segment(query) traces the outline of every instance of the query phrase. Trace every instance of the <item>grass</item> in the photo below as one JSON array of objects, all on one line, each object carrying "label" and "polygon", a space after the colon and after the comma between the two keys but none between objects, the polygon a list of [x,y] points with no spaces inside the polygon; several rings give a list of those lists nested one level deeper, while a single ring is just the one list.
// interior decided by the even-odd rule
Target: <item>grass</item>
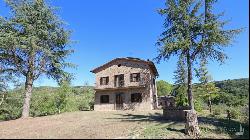
[{"label": "grass", "polygon": [[[205,139],[248,139],[249,137],[249,125],[244,124],[237,120],[233,120],[229,121],[225,118],[225,114],[221,114],[220,116],[214,117],[208,117],[210,116],[208,112],[204,110],[204,112],[199,113],[199,126],[201,131],[201,135],[200,138]],[[150,124],[145,126],[140,132],[136,131],[130,135],[136,135],[136,138],[157,139],[187,139],[192,138],[184,134],[185,123],[184,122],[164,121],[165,120],[159,121],[151,123]],[[236,133],[240,131],[240,127],[241,125],[244,130],[244,131],[243,135],[236,135]]]},{"label": "grass", "polygon": [[[108,139],[119,138],[126,138],[133,139],[137,138],[150,139],[187,139],[192,138],[184,134],[185,123],[166,120],[162,118],[162,111],[158,110],[158,111],[145,112],[135,111],[84,111],[64,113],[57,115],[14,120],[10,121],[0,122],[0,139],[13,138],[70,138],[68,139],[77,138],[85,138],[89,139],[102,138]],[[201,138],[222,139],[245,138],[249,138],[249,126],[244,124],[236,120],[229,121],[222,117],[220,118],[209,117],[209,115],[205,113],[201,113],[199,116],[199,126],[201,130]],[[236,136],[235,134],[241,124],[244,129],[244,136]]]}]

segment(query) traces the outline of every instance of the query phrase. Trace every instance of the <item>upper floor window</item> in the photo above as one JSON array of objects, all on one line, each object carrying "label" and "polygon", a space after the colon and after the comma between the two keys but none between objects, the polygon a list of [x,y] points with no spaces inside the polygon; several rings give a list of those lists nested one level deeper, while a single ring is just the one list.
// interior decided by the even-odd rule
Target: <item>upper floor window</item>
[{"label": "upper floor window", "polygon": [[114,86],[117,87],[123,87],[124,85],[124,74],[119,74],[121,75],[115,75],[114,78]]},{"label": "upper floor window", "polygon": [[130,74],[130,82],[139,82],[140,80],[140,73],[134,73]]},{"label": "upper floor window", "polygon": [[100,80],[100,85],[108,85],[109,81],[109,77],[101,77]]}]

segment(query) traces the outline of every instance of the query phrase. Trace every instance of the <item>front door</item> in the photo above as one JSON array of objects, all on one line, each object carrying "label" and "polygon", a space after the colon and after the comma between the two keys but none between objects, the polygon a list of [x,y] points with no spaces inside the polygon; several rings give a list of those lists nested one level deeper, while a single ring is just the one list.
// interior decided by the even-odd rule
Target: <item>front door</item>
[{"label": "front door", "polygon": [[123,108],[123,95],[122,97],[123,93],[117,93],[116,96],[116,100],[115,109],[118,110],[122,110]]}]

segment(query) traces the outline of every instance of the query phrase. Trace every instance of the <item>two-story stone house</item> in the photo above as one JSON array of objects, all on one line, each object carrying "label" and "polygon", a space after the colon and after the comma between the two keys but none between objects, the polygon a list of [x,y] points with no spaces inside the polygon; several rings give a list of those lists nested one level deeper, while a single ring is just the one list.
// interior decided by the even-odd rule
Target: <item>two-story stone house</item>
[{"label": "two-story stone house", "polygon": [[152,61],[147,61],[136,58],[126,57],[128,58],[117,58],[103,65],[92,70],[91,72],[95,73],[96,77],[95,94],[95,99],[94,110],[124,110],[128,109],[137,110],[151,110],[157,108],[157,98],[156,79],[158,75],[157,69]]}]

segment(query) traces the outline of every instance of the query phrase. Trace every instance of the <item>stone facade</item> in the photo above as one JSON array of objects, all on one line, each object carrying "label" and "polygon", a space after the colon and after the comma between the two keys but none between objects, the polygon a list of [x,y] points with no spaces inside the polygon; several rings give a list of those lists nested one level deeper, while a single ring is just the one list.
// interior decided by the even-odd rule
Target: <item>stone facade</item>
[{"label": "stone facade", "polygon": [[[125,110],[129,109],[134,110],[151,110],[157,108],[157,93],[156,84],[155,80],[158,75],[157,71],[154,65],[151,61],[146,61],[138,59],[130,58],[117,58],[91,71],[91,72],[95,73],[96,77],[95,94],[95,101],[94,110]],[[117,80],[114,76],[123,74],[122,82],[122,86],[116,86]],[[131,81],[131,74],[139,72],[140,77],[138,81]],[[139,93],[142,100],[132,102],[132,94]],[[109,102],[101,103],[101,95],[109,95]],[[108,83],[104,84],[101,84],[101,77],[108,77]]]},{"label": "stone facade", "polygon": [[170,107],[166,108],[163,108],[163,117],[168,120],[186,121],[184,120],[186,120],[186,112],[190,110],[188,107]]},{"label": "stone facade", "polygon": [[158,98],[158,107],[160,108],[175,107],[176,105],[175,104],[175,100],[174,96],[161,96],[159,97]]}]

